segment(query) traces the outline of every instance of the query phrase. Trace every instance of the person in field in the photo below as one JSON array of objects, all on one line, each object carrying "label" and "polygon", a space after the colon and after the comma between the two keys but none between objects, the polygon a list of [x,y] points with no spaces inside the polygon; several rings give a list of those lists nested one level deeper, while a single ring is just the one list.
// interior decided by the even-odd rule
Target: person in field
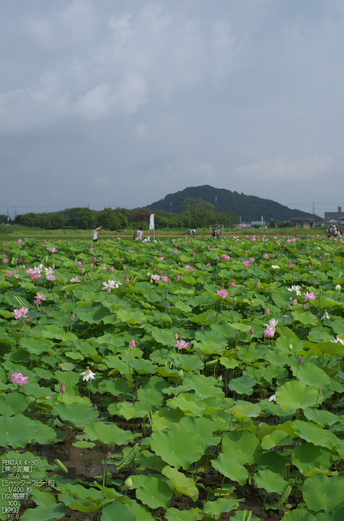
[{"label": "person in field", "polygon": [[101,227],[98,227],[94,229],[92,233],[93,238],[93,242],[98,242],[98,235],[101,230]]},{"label": "person in field", "polygon": [[137,240],[142,241],[143,237],[143,232],[141,227],[137,232]]}]

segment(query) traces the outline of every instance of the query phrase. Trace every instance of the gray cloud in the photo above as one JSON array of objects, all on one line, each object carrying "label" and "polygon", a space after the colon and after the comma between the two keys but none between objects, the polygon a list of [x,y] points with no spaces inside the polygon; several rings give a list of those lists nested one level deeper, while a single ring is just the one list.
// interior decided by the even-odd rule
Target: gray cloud
[{"label": "gray cloud", "polygon": [[5,182],[0,207],[62,207],[89,204],[94,207],[123,205],[133,207],[146,204],[191,185],[208,184],[272,199],[285,204],[299,204],[302,210],[316,201],[319,213],[341,206],[339,187],[342,182],[343,80],[344,8],[341,0],[277,3],[273,0],[244,0],[230,4],[225,0],[209,3],[194,0],[158,1],[127,0],[114,3],[91,0],[62,0],[58,2],[14,0],[2,6],[3,15],[0,19],[0,71],[3,79],[0,88],[1,171]]}]

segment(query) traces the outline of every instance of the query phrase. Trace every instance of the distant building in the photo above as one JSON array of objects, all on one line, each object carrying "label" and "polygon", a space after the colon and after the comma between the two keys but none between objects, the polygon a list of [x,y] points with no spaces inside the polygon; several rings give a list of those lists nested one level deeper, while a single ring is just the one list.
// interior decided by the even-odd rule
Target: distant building
[{"label": "distant building", "polygon": [[338,223],[343,216],[344,218],[344,212],[342,212],[342,207],[338,206],[337,211],[338,212],[325,212],[325,219],[326,221],[333,220],[337,222]]},{"label": "distant building", "polygon": [[305,218],[291,218],[290,221],[293,225],[294,228],[308,228],[306,229],[312,228],[314,224],[313,221],[313,220]]}]

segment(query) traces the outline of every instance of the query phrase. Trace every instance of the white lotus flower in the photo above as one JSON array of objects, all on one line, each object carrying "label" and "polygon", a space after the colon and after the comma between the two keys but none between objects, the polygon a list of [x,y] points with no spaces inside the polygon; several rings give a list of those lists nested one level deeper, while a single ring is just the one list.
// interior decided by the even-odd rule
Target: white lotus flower
[{"label": "white lotus flower", "polygon": [[85,376],[83,376],[83,381],[87,381],[95,379],[95,373],[93,373],[88,367],[87,370],[84,372],[80,374]]},{"label": "white lotus flower", "polygon": [[118,289],[120,285],[122,285],[123,284],[118,281],[117,281],[109,279],[108,282],[103,282],[103,288],[100,289],[105,290],[109,293],[110,293],[112,289]]}]

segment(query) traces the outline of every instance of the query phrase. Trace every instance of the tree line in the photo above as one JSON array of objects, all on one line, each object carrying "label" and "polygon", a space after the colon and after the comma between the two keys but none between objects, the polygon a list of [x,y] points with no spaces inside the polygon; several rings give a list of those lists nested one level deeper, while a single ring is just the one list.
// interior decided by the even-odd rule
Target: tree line
[{"label": "tree line", "polygon": [[[161,229],[202,228],[217,224],[229,226],[238,221],[237,215],[232,212],[226,212],[216,213],[214,205],[200,198],[196,199],[187,198],[181,207],[182,213],[174,214],[161,210],[153,212],[146,208],[138,208],[131,210],[123,208],[105,208],[99,211],[94,210],[87,207],[67,209],[55,212],[43,213],[36,213],[32,212],[16,216],[14,220],[10,219],[10,224],[46,229],[62,229],[66,228],[87,229],[92,229],[98,226],[111,231],[127,229],[149,229],[150,214],[154,213],[155,227]],[[0,216],[0,223],[7,223],[7,216]]]}]

